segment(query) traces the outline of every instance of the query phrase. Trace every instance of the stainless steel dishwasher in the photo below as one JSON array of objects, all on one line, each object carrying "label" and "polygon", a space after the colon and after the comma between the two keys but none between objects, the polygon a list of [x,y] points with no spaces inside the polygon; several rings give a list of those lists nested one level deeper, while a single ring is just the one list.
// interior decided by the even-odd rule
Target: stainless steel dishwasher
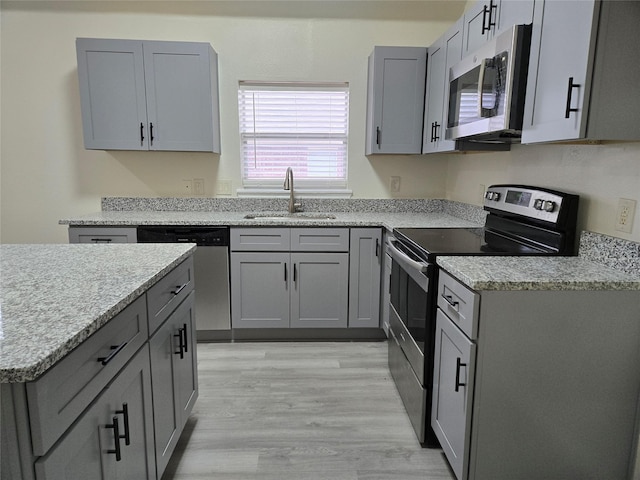
[{"label": "stainless steel dishwasher", "polygon": [[229,277],[229,227],[138,226],[137,231],[138,243],[196,243],[197,247],[194,257],[196,288],[196,321],[197,337],[199,341],[226,340],[231,339],[230,320]]}]

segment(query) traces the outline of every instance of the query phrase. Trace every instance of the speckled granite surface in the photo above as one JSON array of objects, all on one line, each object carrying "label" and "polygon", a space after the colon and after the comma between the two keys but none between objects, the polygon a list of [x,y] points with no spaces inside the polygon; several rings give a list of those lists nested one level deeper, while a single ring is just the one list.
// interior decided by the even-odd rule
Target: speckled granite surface
[{"label": "speckled granite surface", "polygon": [[[484,222],[474,222],[445,213],[439,212],[408,213],[332,212],[334,219],[312,219],[302,216],[291,218],[266,219],[262,218],[252,219],[243,218],[249,211],[234,212],[168,211],[104,211],[91,214],[60,220],[60,224],[74,226],[125,226],[148,225],[187,225],[210,226],[218,225],[239,226],[313,226],[326,227],[337,226],[384,227],[391,229],[398,227],[422,227],[426,228],[447,227],[461,227],[465,228],[482,226]],[[281,214],[283,210],[270,212]],[[260,213],[269,213],[267,210]]]},{"label": "speckled granite surface", "polygon": [[[439,199],[311,199],[301,199],[304,212],[336,212],[357,214],[368,214],[373,215],[382,214],[392,219],[392,214],[406,215],[445,214],[480,225],[484,224],[487,212],[478,206],[458,202]],[[287,212],[288,200],[284,198],[198,198],[160,197],[156,198],[116,197],[103,197],[101,208],[102,212],[116,211],[125,212],[139,211],[158,212],[206,212],[210,214],[232,212],[244,214],[254,212]],[[342,218],[350,218],[343,214]]]},{"label": "speckled granite surface", "polygon": [[1,308],[0,331],[0,383],[26,382],[36,378],[98,329],[191,254],[196,247],[192,244],[125,244],[108,246],[52,244],[48,245],[0,245],[0,304]]},{"label": "speckled granite surface", "polygon": [[[491,290],[640,290],[640,274],[631,275],[581,257],[532,257],[492,256],[470,257],[443,256],[437,258],[437,263],[463,283],[472,289],[480,291]],[[639,296],[639,315],[640,313],[640,294]]]},{"label": "speckled granite surface", "polygon": [[593,232],[583,231],[580,237],[579,255],[583,258],[632,275],[640,275],[640,243]]}]

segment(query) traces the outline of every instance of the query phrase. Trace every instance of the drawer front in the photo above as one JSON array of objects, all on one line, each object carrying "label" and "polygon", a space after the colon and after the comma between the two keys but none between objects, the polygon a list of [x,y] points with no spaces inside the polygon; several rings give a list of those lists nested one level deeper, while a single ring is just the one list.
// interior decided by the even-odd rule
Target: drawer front
[{"label": "drawer front", "polygon": [[179,265],[148,290],[147,297],[147,302],[149,325],[149,333],[152,334],[168,317],[172,312],[189,294],[195,287],[193,256],[191,256]]},{"label": "drawer front", "polygon": [[438,306],[471,340],[477,339],[478,317],[480,298],[478,294],[469,289],[445,271],[440,270],[437,302]]},{"label": "drawer front", "polygon": [[95,227],[69,227],[69,243],[94,243],[98,244],[121,243],[137,243],[137,231],[135,227],[118,228],[112,227],[107,228]]},{"label": "drawer front", "polygon": [[427,400],[426,396],[427,392],[416,377],[410,364],[406,358],[395,334],[393,328],[389,328],[388,355],[388,363],[390,372],[393,378],[410,420],[418,439],[422,444],[425,440],[426,426],[425,416]]},{"label": "drawer front", "polygon": [[293,228],[291,231],[291,251],[320,252],[349,252],[349,228]]},{"label": "drawer front", "polygon": [[289,228],[232,228],[230,231],[230,247],[232,251],[289,251],[291,244]]},{"label": "drawer front", "polygon": [[122,311],[37,380],[26,384],[27,390],[33,447],[35,456],[44,454],[136,352],[148,339],[146,300],[144,294]]}]

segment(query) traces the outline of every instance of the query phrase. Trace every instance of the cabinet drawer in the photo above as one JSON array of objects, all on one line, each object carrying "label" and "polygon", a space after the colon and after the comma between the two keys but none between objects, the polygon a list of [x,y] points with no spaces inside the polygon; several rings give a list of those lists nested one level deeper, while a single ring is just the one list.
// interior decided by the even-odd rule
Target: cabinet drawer
[{"label": "cabinet drawer", "polygon": [[146,300],[144,294],[122,311],[37,380],[26,384],[34,455],[43,455],[144,343],[148,338]]},{"label": "cabinet drawer", "polygon": [[349,252],[349,228],[293,228],[291,231],[291,251],[300,251],[311,252],[315,251],[322,252]]},{"label": "cabinet drawer", "polygon": [[232,228],[230,232],[230,246],[232,251],[289,251],[291,242],[290,239],[290,229],[286,228]]},{"label": "cabinet drawer", "polygon": [[137,243],[137,231],[135,227],[110,227],[106,228],[96,227],[69,227],[69,243],[102,243],[106,244],[113,243]]},{"label": "cabinet drawer", "polygon": [[451,320],[472,340],[477,339],[478,317],[480,296],[476,293],[466,287],[453,277],[444,271],[440,269],[437,304],[439,308],[448,315]]},{"label": "cabinet drawer", "polygon": [[171,313],[189,294],[195,287],[193,256],[191,256],[170,272],[157,283],[150,288],[147,294],[147,302],[149,326],[149,334],[153,333],[164,321]]}]

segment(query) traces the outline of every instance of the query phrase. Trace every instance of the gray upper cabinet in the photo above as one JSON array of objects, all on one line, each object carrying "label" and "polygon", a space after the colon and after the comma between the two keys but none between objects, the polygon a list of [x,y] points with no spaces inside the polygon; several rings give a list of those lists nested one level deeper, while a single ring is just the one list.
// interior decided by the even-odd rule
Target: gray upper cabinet
[{"label": "gray upper cabinet", "polygon": [[429,61],[429,66],[427,84],[427,93],[423,137],[423,153],[446,152],[456,150],[456,144],[455,140],[445,140],[444,134],[446,129],[448,96],[448,74],[449,68],[461,60],[462,46],[462,19],[460,19],[428,49]]},{"label": "gray upper cabinet", "polygon": [[84,141],[85,149],[128,150],[200,151],[220,153],[217,54],[208,43],[123,40],[79,38],[76,43]]},{"label": "gray upper cabinet", "polygon": [[463,57],[473,52],[484,43],[492,38],[496,34],[515,24],[530,24],[533,18],[534,0],[479,0],[465,12],[463,24],[464,32]]},{"label": "gray upper cabinet", "polygon": [[536,4],[532,36],[532,46],[527,87],[522,143],[533,143],[581,139],[598,140],[640,140],[640,94],[638,79],[640,75],[640,62],[635,61],[640,40],[640,1],[594,1],[538,0]]},{"label": "gray upper cabinet", "polygon": [[369,57],[368,66],[367,121],[365,154],[420,154],[422,149],[426,62],[427,49],[420,47],[390,47],[376,46]]}]

